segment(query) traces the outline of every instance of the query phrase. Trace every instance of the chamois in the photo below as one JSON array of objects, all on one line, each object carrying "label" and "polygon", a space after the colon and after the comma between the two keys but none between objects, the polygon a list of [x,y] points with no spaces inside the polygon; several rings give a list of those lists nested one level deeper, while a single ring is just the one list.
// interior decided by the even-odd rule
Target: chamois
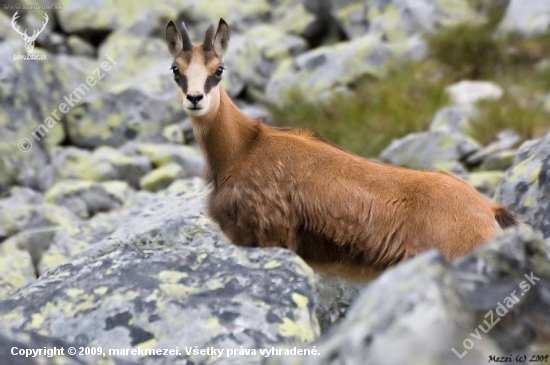
[{"label": "chamois", "polygon": [[228,24],[221,18],[216,33],[213,26],[209,27],[201,44],[193,44],[183,22],[180,33],[172,21],[167,24],[166,41],[174,60],[172,68],[181,104],[191,118],[194,134],[206,160],[206,177],[212,188],[207,201],[207,212],[234,244],[253,247],[285,247],[295,252],[314,268],[354,279],[368,279],[391,265],[427,249],[436,248],[448,259],[458,258],[494,236],[503,228],[517,223],[511,212],[486,200],[464,181],[448,173],[437,171],[419,171],[387,165],[362,158],[333,145],[308,129],[284,129],[271,127],[242,113],[219,84],[224,72],[224,59],[230,39]]}]

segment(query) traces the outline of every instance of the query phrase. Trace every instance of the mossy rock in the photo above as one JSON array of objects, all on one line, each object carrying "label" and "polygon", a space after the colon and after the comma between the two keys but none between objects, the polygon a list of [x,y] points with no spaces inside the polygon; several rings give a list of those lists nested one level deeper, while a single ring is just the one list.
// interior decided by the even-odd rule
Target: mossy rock
[{"label": "mossy rock", "polygon": [[[151,200],[149,204],[135,209],[129,219],[106,238],[71,258],[69,262],[45,273],[37,281],[0,302],[0,321],[5,327],[21,329],[70,342],[78,341],[83,346],[100,346],[104,348],[175,348],[184,343],[188,346],[256,349],[293,343],[304,343],[314,340],[320,332],[314,313],[313,272],[299,257],[287,250],[243,248],[227,243],[214,226],[201,212],[204,197],[203,193],[177,195]],[[227,359],[187,354],[181,350],[181,355],[169,357],[169,361],[184,361],[222,363]],[[132,361],[146,361],[136,356],[125,359]],[[260,354],[245,360],[261,361]]]},{"label": "mossy rock", "polygon": [[33,282],[36,278],[35,271],[30,253],[18,247],[18,237],[12,237],[0,244],[0,300],[6,297],[17,289]]},{"label": "mossy rock", "polygon": [[413,133],[392,142],[379,156],[382,160],[391,164],[418,169],[435,169],[442,163],[459,161],[468,155],[479,150],[480,146],[477,142],[461,134],[452,134],[441,132],[422,132],[420,133]]},{"label": "mossy rock", "polygon": [[481,193],[489,197],[493,196],[495,192],[497,187],[504,176],[504,171],[478,171],[476,172],[472,172],[464,176],[464,179],[470,183],[473,187]]},{"label": "mossy rock", "polygon": [[466,1],[456,0],[433,1],[429,0],[416,0],[412,1],[387,1],[353,2],[338,9],[336,14],[348,36],[354,38],[365,34],[369,32],[382,34],[390,41],[400,41],[412,35],[430,33],[439,28],[449,28],[465,22],[477,22],[481,20],[472,4]]},{"label": "mossy rock", "polygon": [[151,163],[147,157],[143,156],[133,156],[127,155],[114,148],[103,146],[91,152],[81,149],[73,147],[55,149],[52,153],[52,159],[55,172],[56,180],[59,181],[71,179],[75,180],[98,181],[120,180],[128,182],[134,188],[138,188],[140,178],[151,170]]},{"label": "mossy rock", "polygon": [[339,86],[350,84],[367,75],[379,78],[385,76],[389,62],[396,57],[401,57],[411,52],[419,44],[414,40],[408,40],[398,43],[389,45],[376,35],[367,35],[348,42],[343,42],[333,45],[320,47],[302,54],[291,60],[282,61],[273,74],[266,88],[266,95],[272,102],[282,105],[292,101],[296,92],[314,101],[320,95]]},{"label": "mossy rock", "polygon": [[531,225],[542,232],[546,238],[550,237],[550,202],[548,198],[550,194],[550,153],[548,149],[550,141],[550,133],[543,138],[524,142],[520,148],[512,166],[507,170],[505,175],[498,187],[495,196],[496,201],[517,213],[521,221]]},{"label": "mossy rock", "polygon": [[185,177],[186,174],[184,170],[179,164],[175,163],[169,163],[157,168],[141,178],[140,183],[140,188],[146,190],[153,191],[162,190],[168,186],[177,179]]},{"label": "mossy rock", "polygon": [[114,210],[123,206],[130,193],[129,185],[125,182],[119,181],[95,182],[82,180],[64,180],[58,182],[47,191],[45,197],[47,203],[65,207],[77,216],[81,218],[87,218],[100,212],[104,212]]},{"label": "mossy rock", "polygon": [[146,143],[129,143],[121,148],[124,153],[130,155],[141,155],[146,157],[150,160],[154,167],[160,167],[170,163],[175,163],[181,166],[189,177],[202,176],[205,166],[204,159],[199,149],[195,147],[174,144]]}]

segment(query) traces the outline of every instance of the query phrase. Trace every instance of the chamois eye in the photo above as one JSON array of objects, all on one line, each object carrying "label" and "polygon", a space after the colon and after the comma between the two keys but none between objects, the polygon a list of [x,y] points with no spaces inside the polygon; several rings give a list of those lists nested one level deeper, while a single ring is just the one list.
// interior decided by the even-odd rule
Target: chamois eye
[{"label": "chamois eye", "polygon": [[178,67],[174,65],[169,69],[171,69],[174,75],[174,78],[176,78],[180,76]]},{"label": "chamois eye", "polygon": [[225,68],[222,66],[218,66],[215,72],[215,76],[220,77],[221,77]]}]

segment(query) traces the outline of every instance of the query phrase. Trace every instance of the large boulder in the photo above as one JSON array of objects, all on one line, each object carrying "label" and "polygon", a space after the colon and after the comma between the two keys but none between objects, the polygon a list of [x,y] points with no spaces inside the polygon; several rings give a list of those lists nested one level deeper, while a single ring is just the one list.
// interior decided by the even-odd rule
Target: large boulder
[{"label": "large boulder", "polygon": [[306,49],[306,44],[305,40],[295,35],[288,34],[276,27],[264,24],[255,26],[247,30],[241,35],[232,36],[231,42],[226,58],[227,67],[229,71],[224,79],[224,85],[231,96],[235,96],[241,93],[245,87],[263,91],[270,78],[272,73],[277,66],[284,60],[297,55]]},{"label": "large boulder", "polygon": [[[71,84],[59,76],[63,74],[70,74],[73,79],[81,80],[82,71],[77,69],[76,64],[84,68],[90,64],[85,60],[75,59],[67,64],[64,58],[48,55],[48,61],[22,61],[4,62],[0,67],[0,130],[0,194],[5,193],[10,185],[17,184],[43,190],[51,184],[51,171],[47,165],[47,150],[62,141],[66,136],[61,122],[63,117],[62,113],[58,110],[64,96],[70,93]],[[14,54],[25,54],[24,43],[20,38],[19,40],[0,42],[0,59],[13,59]],[[36,48],[33,54],[45,54],[40,49]]]},{"label": "large boulder", "polygon": [[385,162],[395,165],[418,169],[442,169],[448,162],[457,162],[480,149],[480,145],[476,141],[461,134],[437,131],[433,132],[427,132],[413,133],[399,139],[395,140],[385,149],[381,152],[380,157]]},{"label": "large boulder", "polygon": [[455,264],[450,264],[435,252],[425,253],[385,273],[364,289],[341,323],[306,349],[317,353],[311,356],[270,358],[269,364],[320,364],[335,363],[358,364],[428,364],[433,363],[456,364],[485,364],[490,356],[500,357],[537,351],[537,339],[550,331],[550,263],[547,253],[549,248],[540,235],[528,227],[524,226],[509,230]]},{"label": "large boulder", "polygon": [[102,181],[119,180],[128,182],[132,187],[138,188],[140,179],[151,170],[151,161],[145,156],[128,155],[114,148],[104,146],[98,148],[92,152],[86,150],[73,147],[63,148],[57,148],[52,151],[52,164],[56,181],[71,180]]},{"label": "large boulder", "polygon": [[0,299],[5,298],[15,290],[33,282],[36,278],[36,274],[31,255],[30,253],[19,246],[19,240],[28,238],[28,235],[17,235],[6,240],[0,244]]},{"label": "large boulder", "polygon": [[505,175],[497,189],[495,196],[496,201],[517,213],[521,221],[529,224],[542,231],[546,238],[550,237],[550,202],[548,198],[550,194],[550,152],[548,148],[550,141],[550,134],[547,134],[543,139],[526,141],[522,144],[511,168],[507,170]]},{"label": "large boulder", "polygon": [[86,94],[78,105],[67,116],[67,134],[72,144],[79,147],[92,148],[104,145],[116,147],[133,140],[160,142],[168,141],[163,134],[163,128],[184,117],[184,113],[177,97],[177,87],[169,70],[172,60],[163,39],[140,37],[132,33],[118,32],[107,37],[98,50],[98,64],[89,70],[90,75],[95,67],[105,64],[105,69],[99,68],[101,79],[96,81],[103,89],[99,92]]},{"label": "large boulder", "polygon": [[57,183],[46,192],[45,198],[48,203],[65,207],[77,216],[81,218],[87,218],[92,216],[99,212],[110,211],[122,207],[130,193],[130,189],[127,183],[122,181],[111,181],[99,183],[97,182],[77,180],[65,180]]},{"label": "large boulder", "polygon": [[[170,194],[164,199],[157,199],[135,210],[128,221],[108,236],[74,257],[67,263],[45,273],[35,282],[0,301],[0,322],[12,329],[25,330],[84,346],[99,346],[104,349],[159,348],[179,348],[180,354],[163,358],[154,363],[169,364],[177,361],[242,364],[244,360],[259,362],[262,355],[242,357],[219,357],[186,353],[184,348],[249,349],[269,348],[273,345],[310,342],[318,336],[319,328],[314,312],[313,271],[291,251],[276,248],[261,250],[230,245],[201,213],[203,193]],[[131,361],[141,360],[138,355],[124,357]]]},{"label": "large boulder", "polygon": [[[101,364],[102,365],[135,365],[136,363],[125,360],[121,357],[117,358],[112,356],[106,355],[93,354],[80,356],[75,356],[68,353],[70,347],[80,350],[78,345],[74,343],[70,343],[46,336],[31,332],[6,329],[0,328],[0,353],[6,354],[2,362],[3,365],[93,365]],[[97,349],[87,351],[89,352],[96,351]]]},{"label": "large boulder", "polygon": [[128,143],[120,149],[124,154],[132,156],[144,156],[148,158],[154,167],[160,167],[169,164],[174,163],[178,165],[184,170],[186,175],[193,177],[203,175],[205,167],[204,159],[199,149],[194,147],[176,144],[133,143]]},{"label": "large boulder", "polygon": [[44,203],[41,198],[37,198],[32,194],[23,196],[18,190],[12,190],[12,194],[4,199],[0,200],[0,240],[27,230],[58,227],[71,226],[77,221],[76,217],[66,208]]},{"label": "large boulder", "polygon": [[381,77],[385,75],[390,60],[406,56],[411,56],[417,52],[422,53],[423,45],[419,39],[413,38],[397,43],[385,43],[379,35],[367,35],[348,42],[343,42],[333,45],[320,47],[301,54],[293,59],[288,59],[282,62],[273,74],[266,88],[266,97],[272,102],[279,104],[284,104],[294,100],[295,93],[301,94],[307,98],[313,100],[317,99],[339,86],[345,86],[365,76]]}]

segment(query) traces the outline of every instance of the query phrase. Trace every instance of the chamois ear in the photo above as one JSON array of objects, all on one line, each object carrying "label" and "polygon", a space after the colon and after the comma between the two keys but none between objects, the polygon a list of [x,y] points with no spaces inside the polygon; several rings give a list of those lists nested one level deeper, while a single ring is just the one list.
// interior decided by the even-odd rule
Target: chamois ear
[{"label": "chamois ear", "polygon": [[230,39],[229,28],[226,22],[221,18],[220,19],[217,31],[215,36],[213,46],[214,44],[214,51],[222,60],[227,50],[228,44]]},{"label": "chamois ear", "polygon": [[182,51],[183,47],[182,38],[175,25],[173,21],[171,21],[167,24],[166,31],[166,41],[169,51],[174,58]]},{"label": "chamois ear", "polygon": [[166,41],[170,52],[174,58],[182,51],[191,51],[193,46],[184,22],[182,22],[181,29],[181,34],[177,29],[173,21],[170,21],[167,26],[166,31]]}]

